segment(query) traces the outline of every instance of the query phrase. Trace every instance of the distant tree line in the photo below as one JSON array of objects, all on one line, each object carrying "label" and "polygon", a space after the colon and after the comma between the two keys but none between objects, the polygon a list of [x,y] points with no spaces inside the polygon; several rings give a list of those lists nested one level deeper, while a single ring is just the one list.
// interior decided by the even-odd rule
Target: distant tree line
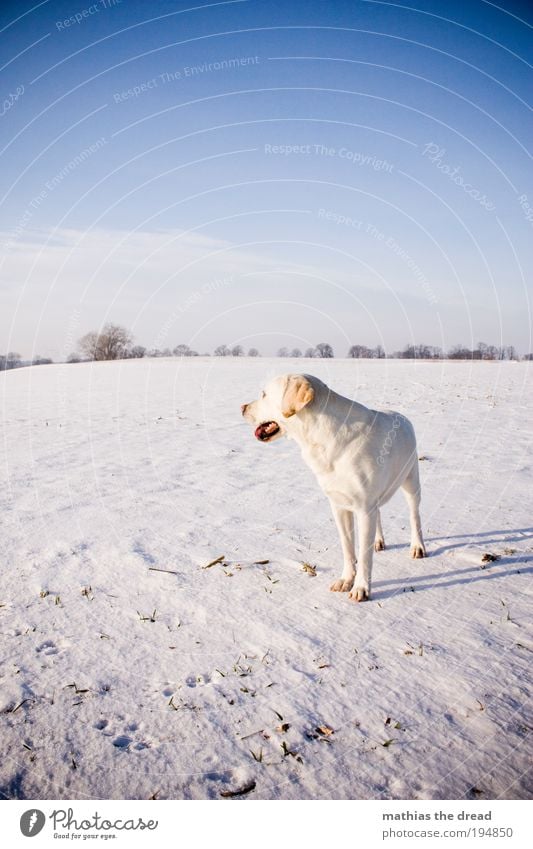
[{"label": "distant tree line", "polygon": [[8,370],[20,367],[22,363],[20,354],[14,352],[10,352],[4,355],[0,355],[0,370]]},{"label": "distant tree line", "polygon": [[292,351],[285,347],[280,348],[278,351],[277,356],[284,357],[298,358],[303,356],[306,358],[333,358],[334,356],[333,347],[328,343],[322,342],[313,347],[308,347],[303,354],[301,350],[297,348],[292,349]]},{"label": "distant tree line", "polygon": [[41,365],[50,364],[54,361],[49,358],[38,356],[29,362],[23,362],[20,354],[14,352],[10,352],[4,355],[0,355],[0,371],[4,371],[17,368],[28,365]]},{"label": "distant tree line", "polygon": [[[438,359],[461,360],[520,360],[514,346],[505,346],[499,347],[480,342],[473,350],[461,345],[455,345],[444,354],[442,348],[425,345],[406,345],[404,349],[393,354],[393,358],[418,359]],[[533,359],[533,355],[529,354],[523,357],[524,360]]]},{"label": "distant tree line", "polygon": [[[100,332],[92,331],[79,338],[77,350],[68,356],[67,362],[74,363],[85,361],[101,361],[149,357],[196,357],[200,354],[182,342],[173,348],[149,349],[133,343],[133,336],[125,327],[108,322]],[[352,345],[346,355],[350,359],[382,359],[387,358],[433,360],[489,360],[496,361],[520,359],[514,346],[495,346],[480,342],[472,349],[457,344],[446,352],[439,347],[422,344],[407,344],[402,350],[387,354],[381,344],[371,348],[364,345]],[[313,347],[309,347],[303,352],[298,348],[281,347],[276,354],[282,358],[334,358],[335,354],[331,345],[325,342],[321,342]],[[37,356],[30,362],[23,362],[20,355],[14,351],[0,356],[0,372],[28,365],[40,365],[53,363],[50,358]],[[230,346],[223,344],[214,349],[214,357],[261,357],[257,348],[251,346],[246,353],[241,344]],[[533,361],[533,352],[522,356],[523,361]],[[200,356],[211,356],[208,352]]]},{"label": "distant tree line", "polygon": [[[481,342],[472,350],[462,345],[457,345],[453,347],[446,353],[439,347],[422,344],[415,345],[407,344],[402,350],[387,354],[381,345],[371,348],[364,345],[352,345],[346,354],[346,358],[382,359],[387,358],[437,360],[443,359],[460,360],[520,360],[514,346],[499,347]],[[304,356],[308,358],[331,358],[335,356],[332,347],[327,343],[320,343],[313,348],[306,349]],[[278,350],[278,357],[302,357],[302,352],[297,348],[290,351],[285,346]],[[527,354],[521,359],[529,361],[533,360],[533,354]]]}]

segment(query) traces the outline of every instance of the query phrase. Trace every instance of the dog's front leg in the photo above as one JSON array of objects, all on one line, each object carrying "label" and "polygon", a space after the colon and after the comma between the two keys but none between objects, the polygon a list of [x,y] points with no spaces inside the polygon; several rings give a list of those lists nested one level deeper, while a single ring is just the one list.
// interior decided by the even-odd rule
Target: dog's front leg
[{"label": "dog's front leg", "polygon": [[357,572],[353,589],[350,595],[351,599],[358,602],[366,600],[370,597],[372,564],[377,521],[377,508],[373,508],[357,513],[359,539],[359,561],[357,567]]},{"label": "dog's front leg", "polygon": [[330,590],[336,592],[347,592],[351,590],[354,582],[356,560],[354,542],[354,517],[353,512],[340,507],[332,501],[330,501],[331,506],[339,534],[340,538],[343,555],[343,569],[341,578],[337,579],[330,587]]}]

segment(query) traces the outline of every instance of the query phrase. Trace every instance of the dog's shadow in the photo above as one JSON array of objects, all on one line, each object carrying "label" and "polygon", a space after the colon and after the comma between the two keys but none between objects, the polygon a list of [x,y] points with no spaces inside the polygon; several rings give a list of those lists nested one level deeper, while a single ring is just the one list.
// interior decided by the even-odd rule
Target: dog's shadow
[{"label": "dog's shadow", "polygon": [[[507,544],[513,542],[521,542],[529,540],[533,540],[533,528],[521,528],[512,530],[488,531],[477,533],[435,537],[427,540],[427,542],[432,542],[452,540],[468,540],[467,545],[490,545]],[[431,555],[435,556],[454,549],[465,547],[465,542],[456,542],[456,543],[445,545],[431,551]]]},{"label": "dog's shadow", "polygon": [[[514,555],[501,555],[499,559],[486,564],[472,565],[450,571],[442,571],[389,580],[376,581],[373,585],[373,600],[382,600],[404,592],[415,592],[459,585],[505,577],[510,574],[533,574],[533,566],[524,565],[533,561],[533,555],[518,552]],[[468,542],[456,542],[428,551],[428,557],[435,557],[448,551],[480,545],[490,545],[533,540],[533,528],[522,528],[513,530],[490,531],[473,534],[452,535],[427,539],[427,543],[452,540],[468,540]],[[403,546],[391,546],[390,549],[403,548]],[[415,561],[422,564],[428,560]]]}]

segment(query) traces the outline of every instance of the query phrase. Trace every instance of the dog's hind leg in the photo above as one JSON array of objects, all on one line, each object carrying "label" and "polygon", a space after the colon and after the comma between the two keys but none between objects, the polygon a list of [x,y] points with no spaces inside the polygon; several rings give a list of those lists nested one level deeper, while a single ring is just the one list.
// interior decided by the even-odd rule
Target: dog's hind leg
[{"label": "dog's hind leg", "polygon": [[426,556],[426,552],[422,532],[420,514],[419,509],[421,497],[421,492],[419,476],[418,459],[415,458],[413,465],[407,477],[401,486],[409,507],[410,517],[411,536],[410,551],[412,558],[422,558]]},{"label": "dog's hind leg", "polygon": [[331,591],[338,592],[347,592],[351,590],[354,582],[356,561],[354,539],[354,516],[352,511],[342,508],[330,500],[332,510],[339,533],[343,555],[343,569],[341,577],[333,582],[330,588]]},{"label": "dog's hind leg", "polygon": [[379,508],[377,512],[377,516],[376,533],[374,543],[374,549],[376,552],[381,551],[385,549],[385,544],[381,521],[381,517]]}]

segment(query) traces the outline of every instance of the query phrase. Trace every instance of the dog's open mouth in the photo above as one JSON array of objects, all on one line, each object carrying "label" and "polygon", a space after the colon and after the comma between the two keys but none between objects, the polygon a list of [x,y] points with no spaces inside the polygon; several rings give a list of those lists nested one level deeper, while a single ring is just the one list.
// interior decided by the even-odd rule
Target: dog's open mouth
[{"label": "dog's open mouth", "polygon": [[267,441],[277,434],[280,430],[279,425],[273,421],[271,421],[262,423],[256,428],[255,433],[256,438],[261,441]]}]

